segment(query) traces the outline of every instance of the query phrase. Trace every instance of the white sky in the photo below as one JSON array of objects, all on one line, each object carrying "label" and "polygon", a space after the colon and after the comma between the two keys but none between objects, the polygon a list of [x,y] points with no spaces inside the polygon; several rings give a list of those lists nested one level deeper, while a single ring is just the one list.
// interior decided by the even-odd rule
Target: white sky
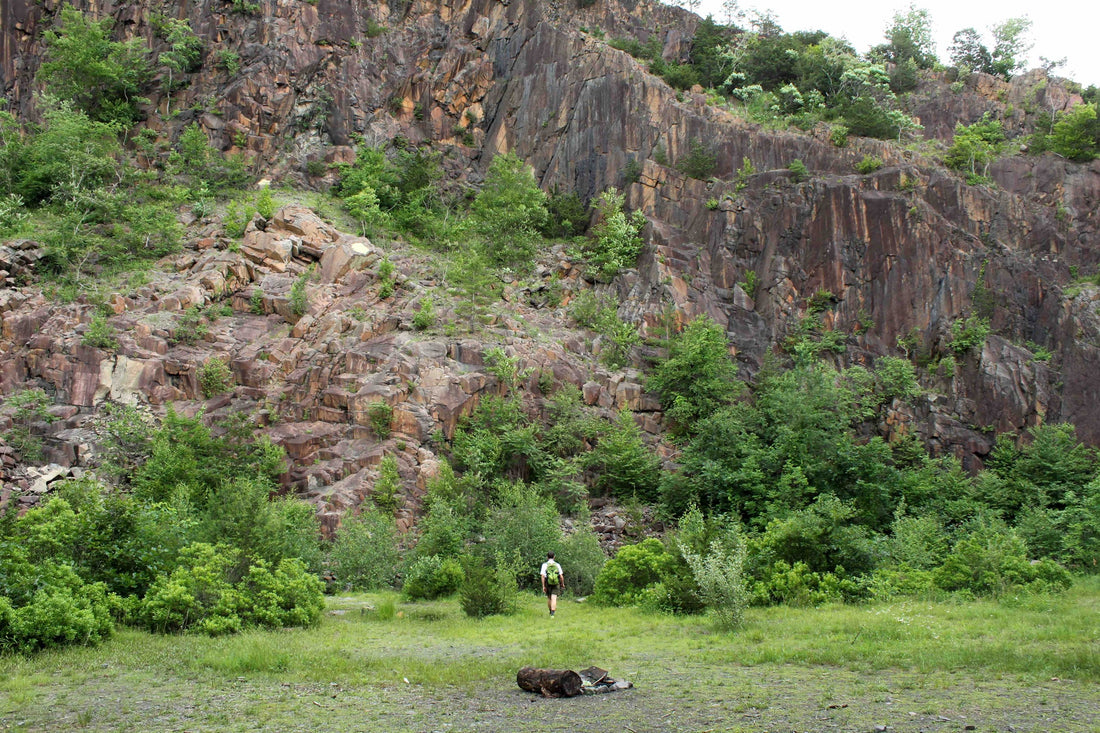
[{"label": "white sky", "polygon": [[[1020,0],[914,0],[913,6],[929,10],[940,62],[949,63],[948,48],[956,31],[972,26],[982,35],[987,46],[993,47],[988,27],[1012,17],[1027,16],[1032,22],[1030,37],[1034,45],[1029,57],[1029,68],[1039,65],[1039,56],[1055,59],[1068,58],[1067,64],[1054,72],[1084,84],[1100,85],[1100,39],[1096,36],[1100,22],[1100,4],[1095,0],[1050,1],[1037,3]],[[742,9],[771,10],[785,31],[822,30],[834,36],[844,36],[860,54],[884,41],[884,32],[896,12],[906,12],[910,4],[907,0],[884,0],[880,2],[846,2],[835,0],[740,0]],[[725,22],[721,0],[702,0],[698,12],[702,16],[712,14],[717,22]]]}]

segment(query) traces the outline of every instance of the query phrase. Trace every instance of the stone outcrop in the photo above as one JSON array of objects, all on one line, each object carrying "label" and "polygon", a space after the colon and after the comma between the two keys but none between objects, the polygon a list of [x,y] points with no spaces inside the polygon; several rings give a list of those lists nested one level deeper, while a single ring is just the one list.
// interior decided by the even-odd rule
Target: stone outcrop
[{"label": "stone outcrop", "polygon": [[[906,348],[929,359],[948,354],[953,324],[979,310],[990,317],[994,337],[959,358],[956,371],[931,377],[931,395],[915,408],[898,408],[880,428],[887,433],[915,432],[937,451],[956,454],[973,468],[990,449],[990,431],[1020,431],[1040,421],[1073,421],[1084,439],[1100,445],[1095,374],[1100,364],[1100,288],[1073,279],[1100,266],[1100,163],[1074,164],[1051,156],[1003,158],[989,168],[995,186],[969,186],[926,154],[882,141],[855,140],[837,149],[826,131],[770,131],[708,104],[702,93],[678,93],[600,37],[659,38],[666,59],[686,57],[696,17],[647,0],[610,0],[579,10],[565,0],[415,0],[403,4],[261,1],[262,15],[232,14],[224,1],[200,0],[177,10],[209,45],[238,53],[242,67],[234,78],[209,59],[171,99],[176,116],[161,115],[168,99],[152,88],[148,125],[166,143],[195,122],[226,152],[244,152],[271,178],[322,187],[334,179],[308,164],[350,162],[355,141],[429,143],[446,153],[442,163],[453,177],[478,179],[495,153],[510,151],[531,162],[546,189],[557,184],[589,197],[617,185],[650,222],[638,268],[599,288],[621,299],[620,315],[657,336],[670,309],[680,322],[705,313],[725,327],[734,356],[748,378],[797,325],[814,295],[828,293],[827,326],[847,334],[848,360],[868,364]],[[396,295],[382,299],[377,274],[383,251],[371,241],[339,232],[303,207],[251,222],[239,247],[209,231],[193,233],[189,248],[148,284],[107,297],[120,347],[112,354],[80,344],[94,311],[89,303],[53,304],[28,285],[39,250],[33,241],[0,245],[0,385],[6,393],[34,384],[77,411],[50,429],[80,431],[103,400],[205,407],[209,417],[254,410],[291,459],[286,478],[333,520],[369,495],[382,455],[396,455],[406,491],[406,525],[438,461],[431,436],[450,433],[483,395],[500,389],[482,361],[486,348],[499,345],[536,373],[581,388],[586,404],[607,411],[632,410],[643,429],[657,436],[663,419],[638,370],[609,371],[593,360],[592,336],[566,328],[562,311],[544,297],[553,277],[569,292],[588,287],[560,249],[544,259],[535,284],[501,284],[513,309],[473,336],[415,332],[411,320],[422,296],[441,282],[427,256],[387,251],[396,268]],[[1007,83],[977,74],[964,80],[926,77],[910,101],[928,139],[946,141],[957,123],[1013,108],[1009,133],[1021,135],[1035,116],[1066,108],[1076,100],[1064,87],[1033,73]],[[42,35],[59,3],[15,0],[0,5],[0,78],[11,109],[29,114]],[[156,49],[152,3],[96,2],[96,12],[115,17],[119,35],[142,36]],[[204,400],[197,373],[211,357],[228,360],[236,385],[231,393]],[[717,156],[713,179],[685,177],[674,165],[701,141]],[[57,463],[82,463],[90,444],[74,433],[46,447]],[[372,432],[369,407],[378,401],[393,408],[392,434],[383,440]],[[187,313],[228,302],[233,312],[190,333]],[[312,268],[305,313],[292,300],[292,285]],[[856,175],[853,166],[868,155],[885,165],[869,175]],[[523,386],[533,412],[542,398],[535,376]],[[806,165],[811,179],[797,183],[787,167],[796,158]],[[758,172],[739,182],[735,174],[747,157]],[[639,163],[637,181],[623,180],[629,161]],[[528,337],[533,326],[551,339]]]}]

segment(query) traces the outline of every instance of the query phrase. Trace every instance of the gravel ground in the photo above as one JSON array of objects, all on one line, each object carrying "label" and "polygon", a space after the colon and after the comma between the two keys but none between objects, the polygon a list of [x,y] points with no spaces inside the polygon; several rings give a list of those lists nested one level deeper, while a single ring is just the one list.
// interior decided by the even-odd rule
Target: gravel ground
[{"label": "gravel ground", "polygon": [[338,683],[305,685],[289,681],[236,680],[223,685],[207,680],[172,679],[150,683],[148,676],[108,671],[77,686],[45,678],[35,687],[33,705],[25,702],[13,711],[11,701],[0,702],[0,730],[55,731],[408,731],[418,733],[473,731],[569,731],[577,733],[684,731],[716,733],[720,731],[874,731],[919,732],[974,731],[1093,732],[1100,730],[1100,689],[1068,680],[1027,681],[1013,678],[978,679],[964,671],[927,675],[905,672],[855,672],[844,669],[782,665],[711,668],[676,662],[677,673],[664,677],[658,659],[650,670],[640,671],[633,690],[567,699],[545,699],[519,690],[512,678],[470,689],[426,688],[402,682],[386,687],[347,687]]}]

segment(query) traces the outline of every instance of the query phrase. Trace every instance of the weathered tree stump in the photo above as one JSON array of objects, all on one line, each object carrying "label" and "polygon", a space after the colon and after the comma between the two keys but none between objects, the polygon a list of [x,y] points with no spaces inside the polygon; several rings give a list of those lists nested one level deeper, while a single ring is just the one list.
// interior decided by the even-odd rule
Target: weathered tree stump
[{"label": "weathered tree stump", "polygon": [[547,697],[571,697],[581,694],[583,685],[582,678],[576,672],[569,670],[538,669],[524,666],[517,674],[517,683],[519,687],[527,691],[540,694]]}]

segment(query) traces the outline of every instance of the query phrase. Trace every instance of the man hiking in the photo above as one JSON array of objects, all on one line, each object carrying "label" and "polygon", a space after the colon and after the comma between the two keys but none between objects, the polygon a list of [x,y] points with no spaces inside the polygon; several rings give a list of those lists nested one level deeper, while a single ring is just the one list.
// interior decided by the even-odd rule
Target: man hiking
[{"label": "man hiking", "polygon": [[564,574],[560,565],[554,559],[554,552],[550,550],[547,554],[547,561],[542,564],[540,572],[543,591],[547,595],[550,618],[555,616],[557,598],[561,590],[565,588]]}]

